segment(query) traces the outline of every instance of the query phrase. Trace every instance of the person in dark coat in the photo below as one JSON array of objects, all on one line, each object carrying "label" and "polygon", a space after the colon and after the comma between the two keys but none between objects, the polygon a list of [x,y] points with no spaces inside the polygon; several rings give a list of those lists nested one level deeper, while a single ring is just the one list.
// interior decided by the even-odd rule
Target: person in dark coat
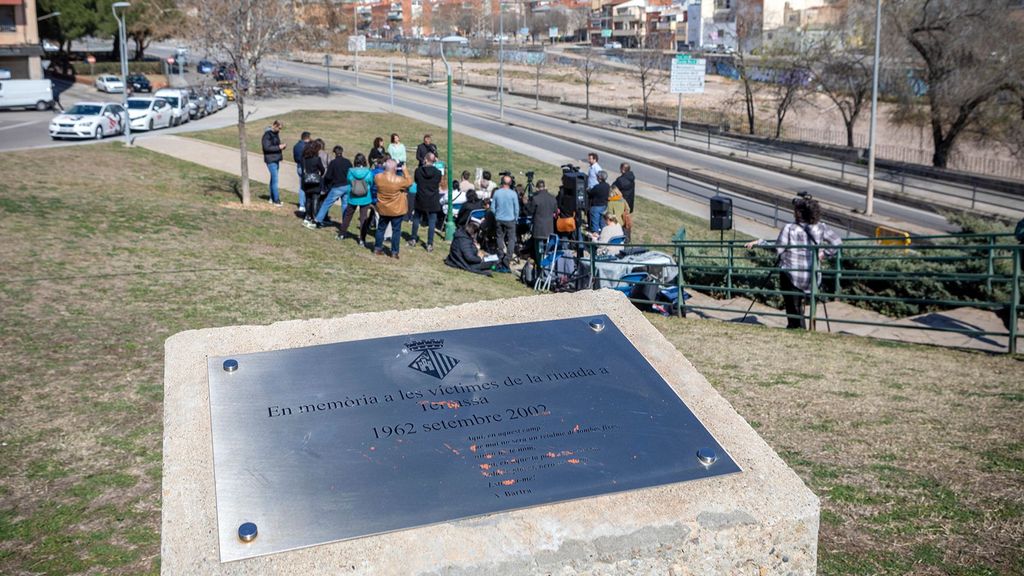
[{"label": "person in dark coat", "polygon": [[532,218],[532,237],[531,241],[535,262],[539,265],[542,256],[544,242],[555,231],[554,224],[555,215],[558,210],[557,200],[547,191],[544,180],[538,180],[535,193],[527,204],[526,213]]},{"label": "person in dark coat", "polygon": [[[305,148],[312,140],[311,133],[307,131],[302,131],[300,138],[292,147],[293,160],[296,165],[297,175],[301,183],[302,177],[302,155]],[[306,199],[304,191],[301,186],[298,192],[299,198],[298,208],[300,212],[305,212]]]},{"label": "person in dark coat", "polygon": [[272,124],[264,133],[261,140],[261,146],[265,164],[267,165],[270,176],[269,188],[270,190],[270,202],[276,206],[281,206],[278,183],[279,169],[283,156],[282,152],[287,146],[281,143],[279,131],[284,127],[282,122],[275,120]]},{"label": "person in dark coat", "polygon": [[635,189],[635,176],[631,170],[631,166],[627,163],[620,164],[620,176],[614,181],[613,186],[619,189],[629,208],[630,214],[634,213]]},{"label": "person in dark coat", "polygon": [[317,202],[322,185],[326,169],[320,156],[320,143],[313,141],[305,146],[302,157],[302,164],[303,175],[300,186],[306,195],[307,204],[305,214],[304,225],[315,229],[316,225],[313,220],[317,212],[318,207]]},{"label": "person in dark coat", "polygon": [[416,153],[417,165],[422,167],[425,163],[425,161],[428,154],[432,154],[436,157],[438,151],[436,145],[432,143],[432,136],[426,133],[423,137],[423,141],[417,146]]},{"label": "person in dark coat", "polygon": [[475,189],[470,189],[466,191],[466,199],[460,208],[455,220],[455,223],[458,228],[462,228],[470,219],[473,211],[484,208],[484,203],[477,195]]},{"label": "person in dark coat", "polygon": [[452,267],[487,276],[491,276],[490,263],[484,262],[475,242],[475,238],[479,230],[478,224],[471,220],[466,225],[457,230],[452,241],[449,254],[445,260],[445,264]]},{"label": "person in dark coat", "polygon": [[370,150],[367,157],[370,168],[382,163],[386,160],[387,153],[385,148],[383,145],[384,139],[381,137],[376,137]]},{"label": "person in dark coat", "polygon": [[408,244],[411,248],[419,242],[418,231],[422,219],[426,218],[428,227],[426,248],[428,252],[433,251],[433,242],[438,216],[441,212],[440,193],[440,185],[443,174],[434,165],[436,158],[433,153],[428,153],[424,160],[424,164],[415,170],[414,179],[416,185],[415,204],[415,214],[412,225],[411,236]]}]

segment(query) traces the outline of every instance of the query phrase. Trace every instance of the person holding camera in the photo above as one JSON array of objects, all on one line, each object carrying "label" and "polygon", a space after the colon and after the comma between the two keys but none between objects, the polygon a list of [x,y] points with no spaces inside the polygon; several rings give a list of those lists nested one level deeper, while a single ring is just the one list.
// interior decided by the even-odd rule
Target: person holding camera
[{"label": "person holding camera", "polygon": [[[780,289],[788,293],[783,296],[787,318],[787,329],[805,329],[804,308],[805,294],[811,291],[811,269],[815,256],[820,261],[837,253],[834,247],[842,244],[841,238],[831,227],[821,221],[821,204],[806,192],[801,192],[793,201],[794,221],[785,225],[774,244],[761,239],[754,240],[745,244],[746,249],[758,246],[776,249],[780,271]],[[813,282],[820,283],[820,271]],[[824,244],[830,248],[816,249]]]}]

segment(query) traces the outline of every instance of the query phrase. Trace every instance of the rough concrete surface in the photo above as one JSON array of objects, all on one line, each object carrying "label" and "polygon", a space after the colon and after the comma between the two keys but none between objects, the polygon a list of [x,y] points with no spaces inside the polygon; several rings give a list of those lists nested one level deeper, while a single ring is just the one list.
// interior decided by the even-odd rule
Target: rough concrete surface
[{"label": "rough concrete surface", "polygon": [[[697,371],[619,292],[605,291],[535,296],[497,302],[481,302],[439,309],[355,314],[341,318],[282,322],[267,326],[240,326],[181,332],[166,341],[162,542],[162,574],[261,574],[548,574],[565,575],[588,574],[808,574],[816,571],[819,500]],[[740,474],[613,494],[400,531],[228,563],[219,560],[207,369],[207,356],[247,353],[413,333],[586,316],[606,313],[700,419],[744,471]]]}]

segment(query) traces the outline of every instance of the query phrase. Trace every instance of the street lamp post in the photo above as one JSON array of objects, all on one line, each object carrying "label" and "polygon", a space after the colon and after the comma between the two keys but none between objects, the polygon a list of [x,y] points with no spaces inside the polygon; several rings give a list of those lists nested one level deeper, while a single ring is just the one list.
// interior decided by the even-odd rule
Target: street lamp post
[{"label": "street lamp post", "polygon": [[503,23],[503,2],[499,0],[499,55],[498,88],[499,114],[499,118],[503,119],[504,115],[503,96],[504,92],[503,79],[504,30]]},{"label": "street lamp post", "polygon": [[878,97],[881,23],[881,0],[876,0],[876,12],[874,54],[872,85],[871,114],[869,130],[869,154],[865,210],[864,214],[868,216],[873,215],[873,206],[876,148],[877,113]]},{"label": "street lamp post", "polygon": [[450,64],[447,60],[445,52],[445,43],[454,43],[463,44],[467,43],[466,38],[458,36],[449,36],[441,39],[440,54],[446,70],[447,118],[446,171],[444,175],[448,192],[447,197],[447,207],[445,231],[445,239],[449,242],[453,240],[455,229],[453,214],[453,188],[451,181],[454,170],[452,164],[453,147],[454,147],[453,137],[452,84],[452,72]]},{"label": "street lamp post", "polygon": [[132,5],[128,2],[113,2],[112,7],[113,16],[118,20],[119,30],[121,71],[123,87],[122,98],[122,105],[125,116],[124,133],[126,146],[131,146],[131,139],[130,116],[128,112],[127,98],[128,88],[127,77],[128,73],[126,43],[126,36],[124,14],[118,15],[118,8],[126,9]]},{"label": "street lamp post", "polygon": [[37,18],[37,21],[43,21],[51,18],[60,16],[61,13],[58,10],[54,12]]}]

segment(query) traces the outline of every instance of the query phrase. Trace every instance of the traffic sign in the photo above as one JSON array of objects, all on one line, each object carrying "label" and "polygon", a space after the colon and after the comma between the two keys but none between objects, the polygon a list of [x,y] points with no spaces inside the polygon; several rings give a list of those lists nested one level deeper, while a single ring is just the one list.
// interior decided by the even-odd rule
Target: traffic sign
[{"label": "traffic sign", "polygon": [[612,35],[612,30],[610,29],[602,29],[601,34],[602,38],[610,38]]},{"label": "traffic sign", "polygon": [[361,52],[366,51],[366,37],[363,35],[350,35],[348,39],[348,52]]},{"label": "traffic sign", "polygon": [[687,54],[679,54],[673,59],[671,69],[670,92],[674,94],[699,94],[704,93],[706,60],[702,59],[696,59]]}]

